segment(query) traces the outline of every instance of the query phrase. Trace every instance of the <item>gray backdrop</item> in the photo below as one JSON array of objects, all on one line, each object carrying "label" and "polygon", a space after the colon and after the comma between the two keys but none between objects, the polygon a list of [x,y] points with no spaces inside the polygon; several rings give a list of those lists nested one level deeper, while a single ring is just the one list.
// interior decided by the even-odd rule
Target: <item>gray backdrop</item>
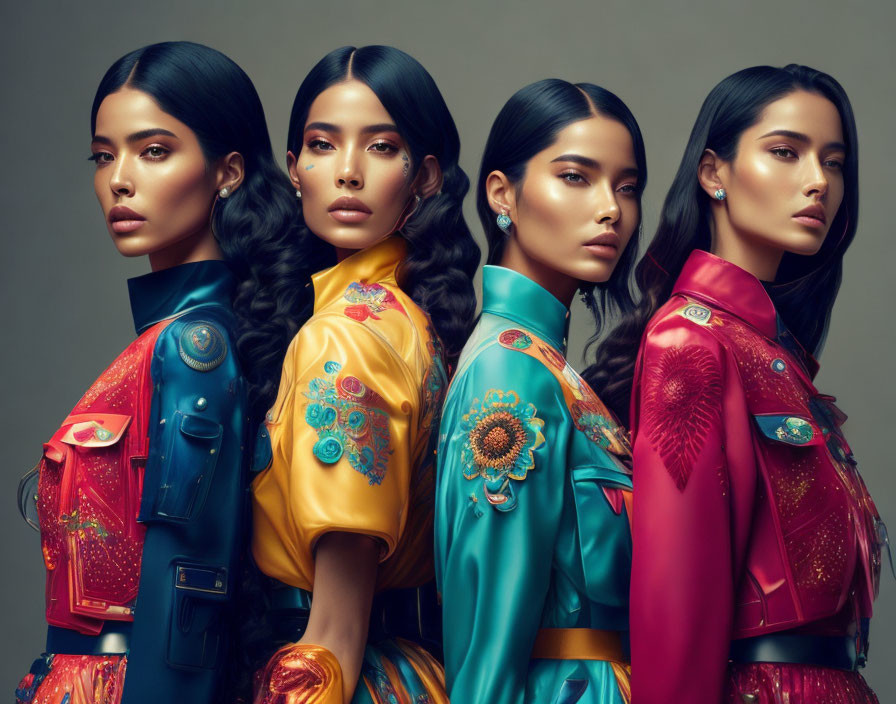
[{"label": "gray backdrop", "polygon": [[[123,260],[111,243],[93,193],[89,146],[89,112],[95,88],[108,65],[127,51],[155,41],[189,38],[228,53],[253,78],[264,103],[276,153],[283,154],[288,114],[298,84],[318,58],[341,44],[389,43],[413,54],[432,72],[455,117],[463,140],[462,166],[473,177],[490,124],[503,102],[522,85],[547,76],[598,83],[621,95],[639,119],[646,141],[650,176],[645,199],[645,228],[649,236],[700,104],[711,87],[727,74],[749,65],[801,62],[834,74],[853,99],[861,143],[862,208],[857,238],[846,258],[844,283],[836,306],[818,382],[850,415],[847,434],[882,514],[896,530],[893,472],[894,402],[892,375],[894,267],[893,206],[893,116],[896,112],[893,35],[896,4],[888,0],[873,2],[756,0],[731,6],[720,0],[684,3],[646,2],[528,2],[481,5],[465,0],[435,4],[348,0],[258,3],[230,0],[195,2],[156,0],[132,7],[122,2],[3,2],[0,34],[3,122],[0,139],[7,164],[0,174],[0,299],[5,326],[0,353],[3,500],[0,504],[0,564],[6,569],[0,592],[0,699],[11,700],[13,687],[43,647],[43,571],[38,536],[19,519],[14,500],[18,478],[36,462],[42,446],[88,385],[133,337],[124,279],[149,271],[146,260]],[[891,671],[896,651],[896,585],[887,566],[872,628],[872,662],[864,672],[884,703],[894,699],[896,684]],[[570,358],[578,365],[588,330],[586,317],[574,314]],[[480,234],[471,197],[466,211],[473,230]]]}]

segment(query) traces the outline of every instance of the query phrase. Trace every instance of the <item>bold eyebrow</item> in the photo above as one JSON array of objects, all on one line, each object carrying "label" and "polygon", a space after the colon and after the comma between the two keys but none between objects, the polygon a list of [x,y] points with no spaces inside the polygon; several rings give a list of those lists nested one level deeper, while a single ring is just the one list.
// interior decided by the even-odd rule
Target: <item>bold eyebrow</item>
[{"label": "bold eyebrow", "polygon": [[380,123],[367,126],[362,129],[363,133],[394,132],[398,132],[398,129],[396,125],[391,123]]},{"label": "bold eyebrow", "polygon": [[[390,123],[380,123],[363,127],[361,133],[373,133],[390,131],[394,132],[398,132],[397,125]],[[314,122],[308,124],[305,128],[305,132],[316,129],[318,130],[341,133],[343,129],[339,126],[331,123],[319,122]]]},{"label": "bold eyebrow", "polygon": [[[595,169],[600,169],[600,163],[590,158],[575,154],[564,154],[552,160],[551,163],[564,161],[578,164],[586,168]],[[622,170],[621,175],[626,177],[631,176],[638,177],[638,168],[630,167]]]},{"label": "bold eyebrow", "polygon": [[[789,130],[779,129],[781,130],[774,130],[763,135],[758,139],[762,139],[773,136],[781,136],[805,143],[810,143],[811,139],[805,134]],[[846,145],[840,142],[831,142],[824,146],[827,149],[834,149],[846,151]]]},{"label": "bold eyebrow", "polygon": [[587,157],[575,154],[564,154],[553,159],[551,163],[559,162],[563,161],[575,163],[586,168],[598,169],[600,164],[596,161]]},{"label": "bold eyebrow", "polygon": [[[177,138],[177,135],[167,130],[160,128],[150,128],[129,135],[126,139],[127,142],[132,142],[141,141],[150,137],[157,136],[167,136]],[[91,142],[97,142],[109,145],[112,145],[112,140],[102,135],[94,135]]]}]

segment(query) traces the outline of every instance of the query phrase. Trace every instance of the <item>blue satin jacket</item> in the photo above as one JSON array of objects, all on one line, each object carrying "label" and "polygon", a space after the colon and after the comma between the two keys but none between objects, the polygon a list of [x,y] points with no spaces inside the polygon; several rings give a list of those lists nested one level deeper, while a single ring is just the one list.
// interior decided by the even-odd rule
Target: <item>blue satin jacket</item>
[{"label": "blue satin jacket", "polygon": [[536,639],[543,629],[581,629],[627,631],[631,539],[626,507],[631,487],[627,435],[565,359],[568,310],[555,297],[526,277],[505,267],[485,266],[483,273],[483,309],[478,325],[464,349],[444,407],[439,439],[435,526],[437,578],[443,604],[446,681],[452,701],[506,704],[528,702],[621,702],[629,684],[624,663],[575,657],[561,640],[561,652],[535,658]]},{"label": "blue satin jacket", "polygon": [[[88,390],[44,448],[43,460],[25,482],[23,512],[37,514],[47,574],[48,653],[35,664],[25,690],[17,692],[18,701],[30,701],[53,666],[53,654],[92,655],[128,655],[122,702],[210,702],[221,682],[225,654],[228,604],[232,601],[242,536],[246,528],[246,468],[242,457],[248,423],[246,389],[235,346],[235,318],[230,304],[234,283],[228,266],[219,260],[185,264],[128,281],[137,337]],[[86,659],[85,670],[54,686],[71,696],[93,680],[96,668]]]}]

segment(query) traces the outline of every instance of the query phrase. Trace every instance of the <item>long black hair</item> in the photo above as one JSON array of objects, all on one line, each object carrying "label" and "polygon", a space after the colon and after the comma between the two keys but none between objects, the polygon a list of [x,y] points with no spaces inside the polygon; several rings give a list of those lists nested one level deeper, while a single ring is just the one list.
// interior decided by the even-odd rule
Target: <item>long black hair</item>
[{"label": "long black hair", "polygon": [[[508,236],[498,226],[484,186],[491,171],[501,171],[518,190],[522,189],[528,162],[537,154],[553,144],[562,130],[571,124],[598,115],[615,120],[625,126],[631,136],[638,175],[637,182],[639,217],[632,237],[608,281],[601,284],[583,283],[578,287],[595,319],[595,332],[589,344],[597,338],[603,318],[614,310],[628,312],[633,305],[630,287],[630,275],[637,256],[640,229],[640,202],[647,178],[647,169],[644,143],[637,121],[623,101],[610,91],[589,83],[574,84],[558,79],[544,79],[522,88],[511,97],[500,111],[491,129],[482,158],[477,189],[477,210],[489,244],[488,264],[500,264]],[[591,371],[590,367],[584,373],[586,380]]]},{"label": "long black hair", "polygon": [[600,396],[623,420],[628,418],[635,360],[641,337],[650,318],[669,297],[675,281],[693,249],[711,249],[711,220],[710,199],[697,180],[698,165],[706,149],[712,150],[727,162],[735,158],[740,135],[759,120],[764,109],[771,103],[795,91],[804,90],[824,96],[838,109],[847,149],[843,168],[844,198],[820,250],[811,257],[785,253],[773,284],[767,288],[778,312],[792,333],[809,352],[816,355],[823,343],[841,279],[843,257],[856,232],[858,209],[858,147],[855,121],[850,101],[840,84],[830,75],[805,66],[793,64],[780,68],[761,66],[745,69],[725,78],[709,93],[699,113],[677,173],[664,202],[656,235],[636,268],[635,279],[641,296],[636,309],[625,316],[598,349],[595,375],[590,381]]},{"label": "long black hair", "polygon": [[123,56],[108,69],[96,91],[91,114],[91,133],[95,132],[97,111],[105,97],[127,86],[150,95],[163,111],[183,122],[195,133],[208,163],[233,151],[241,153],[245,166],[244,180],[228,199],[218,199],[213,207],[212,226],[219,245],[237,281],[233,304],[238,321],[237,345],[249,387],[250,406],[253,419],[258,420],[274,400],[286,349],[301,323],[310,315],[313,297],[306,285],[312,272],[322,267],[305,253],[296,217],[298,209],[292,186],[275,161],[261,102],[247,73],[225,55],[201,44],[179,41],[149,45]]},{"label": "long black hair", "polygon": [[[462,203],[469,187],[469,180],[458,164],[460,145],[457,129],[443,98],[431,76],[413,57],[393,47],[372,45],[360,48],[343,47],[330,52],[313,67],[299,88],[292,107],[287,142],[287,149],[298,156],[307,115],[314,99],[330,86],[352,79],[360,81],[369,87],[395,122],[410,151],[415,172],[426,156],[433,155],[442,169],[443,183],[440,193],[423,200],[399,232],[408,244],[407,254],[399,270],[399,282],[402,288],[429,315],[444,346],[448,362],[453,365],[471,330],[476,304],[472,278],[478,265],[480,253],[463,216]],[[303,221],[302,230],[309,232]]]}]

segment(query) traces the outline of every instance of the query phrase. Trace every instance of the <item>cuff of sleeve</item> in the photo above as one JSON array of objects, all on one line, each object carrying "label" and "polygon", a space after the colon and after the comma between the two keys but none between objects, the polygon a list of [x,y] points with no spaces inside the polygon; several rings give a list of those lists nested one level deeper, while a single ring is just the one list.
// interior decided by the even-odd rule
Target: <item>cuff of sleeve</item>
[{"label": "cuff of sleeve", "polygon": [[335,655],[325,648],[317,645],[300,643],[286,646],[277,651],[260,674],[255,704],[291,704],[296,701],[305,704],[343,704],[343,679],[340,665]]}]

